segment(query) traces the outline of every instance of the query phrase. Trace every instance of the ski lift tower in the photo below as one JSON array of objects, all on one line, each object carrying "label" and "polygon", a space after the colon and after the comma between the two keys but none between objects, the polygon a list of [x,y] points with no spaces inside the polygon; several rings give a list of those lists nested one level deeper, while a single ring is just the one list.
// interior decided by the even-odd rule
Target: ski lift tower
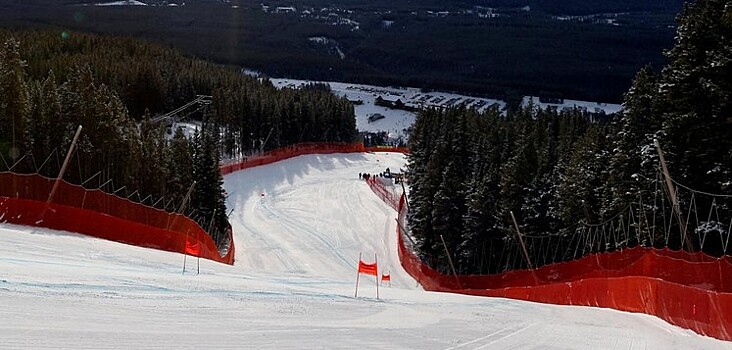
[{"label": "ski lift tower", "polygon": [[162,115],[156,117],[152,119],[152,123],[164,123],[168,126],[171,126],[185,119],[192,114],[199,111],[212,103],[212,97],[209,95],[197,95],[195,99],[174,110]]}]

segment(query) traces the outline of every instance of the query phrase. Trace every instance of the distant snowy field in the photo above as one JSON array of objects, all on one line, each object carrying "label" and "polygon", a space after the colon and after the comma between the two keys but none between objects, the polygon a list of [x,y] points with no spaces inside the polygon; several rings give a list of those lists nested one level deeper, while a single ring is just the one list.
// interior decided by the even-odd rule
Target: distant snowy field
[{"label": "distant snowy field", "polygon": [[[401,100],[405,105],[415,107],[437,107],[442,108],[463,105],[483,111],[494,106],[505,113],[506,102],[499,100],[473,97],[443,92],[423,92],[416,88],[395,88],[337,82],[322,82],[328,84],[336,95],[345,97],[352,101],[363,101],[362,105],[355,105],[357,127],[360,131],[377,132],[386,131],[395,139],[401,136],[406,138],[406,129],[413,125],[417,114],[407,111],[391,109],[375,105],[375,101],[379,96],[383,99],[392,101]],[[533,101],[534,105],[542,109],[551,108],[561,109],[581,108],[593,113],[602,111],[606,114],[616,113],[622,109],[622,105],[573,100],[564,100],[560,103],[553,104],[540,102],[538,97],[527,96],[522,99],[522,105],[527,105],[529,100]],[[277,88],[297,88],[312,81],[289,79],[270,79]],[[385,118],[370,123],[368,118],[375,114],[382,114]],[[258,72],[245,70],[245,74],[259,75]]]},{"label": "distant snowy field", "polygon": [[554,108],[558,110],[578,108],[579,109],[583,109],[592,113],[600,113],[611,114],[619,112],[622,110],[622,105],[618,104],[613,104],[564,99],[559,103],[553,103],[541,102],[538,97],[529,96],[525,96],[522,101],[522,106],[526,106],[530,103],[532,103],[536,106],[541,109]]},{"label": "distant snowy field", "polygon": [[[364,154],[303,156],[225,176],[225,184],[237,250],[235,267],[201,260],[201,275],[195,275],[196,259],[187,258],[187,273],[181,274],[183,255],[135,247],[64,232],[0,224],[0,335],[4,349],[438,349],[732,349],[732,343],[714,340],[670,325],[655,317],[594,308],[547,305],[496,298],[484,298],[422,291],[400,267],[395,257],[395,212],[379,201],[357,174],[405,166],[402,154]],[[359,298],[353,298],[358,252],[364,253],[364,260],[370,262],[374,252],[394,277],[393,286],[380,288],[381,298],[376,301],[374,277],[362,276]]]},{"label": "distant snowy field", "polygon": [[133,0],[125,0],[121,1],[102,3],[97,3],[93,5],[97,6],[147,6],[147,4],[139,1]]}]

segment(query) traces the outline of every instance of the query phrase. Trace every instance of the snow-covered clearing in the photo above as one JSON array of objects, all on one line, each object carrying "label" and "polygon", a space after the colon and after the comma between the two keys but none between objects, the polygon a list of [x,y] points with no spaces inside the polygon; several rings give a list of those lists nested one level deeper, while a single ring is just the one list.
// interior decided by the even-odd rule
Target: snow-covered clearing
[{"label": "snow-covered clearing", "polygon": [[[387,166],[394,170],[404,165],[403,154],[364,154],[303,156],[225,176],[238,259],[234,267],[200,260],[201,274],[195,275],[196,260],[187,258],[188,271],[181,275],[182,255],[125,245],[64,232],[0,224],[0,348],[7,349],[243,349],[247,348],[294,349],[328,348],[347,349],[732,349],[732,344],[703,337],[650,316],[603,309],[547,305],[510,300],[425,292],[399,267],[395,254],[394,211],[374,196],[366,184],[358,180],[358,172],[382,172]],[[374,252],[392,274],[393,286],[380,288],[381,299],[376,300],[373,277],[362,275],[358,299],[353,297],[358,253],[363,252],[365,262],[371,262]]]},{"label": "snow-covered clearing", "polygon": [[546,102],[541,102],[540,97],[526,96],[522,100],[522,106],[526,106],[530,103],[539,108],[542,109],[554,108],[558,110],[579,108],[577,109],[583,109],[591,113],[600,113],[611,114],[619,112],[622,110],[622,105],[618,104],[613,104],[565,99],[561,100],[556,103]]},{"label": "snow-covered clearing", "polygon": [[[387,131],[393,139],[408,138],[408,130],[413,124],[416,118],[416,114],[405,110],[393,109],[375,105],[375,101],[379,97],[385,100],[392,101],[401,100],[406,106],[415,107],[435,107],[439,108],[463,105],[482,111],[495,106],[505,114],[506,103],[500,100],[474,97],[444,92],[424,92],[416,88],[398,88],[336,82],[322,82],[329,85],[334,93],[339,96],[343,96],[352,101],[361,101],[362,104],[355,104],[356,126],[360,131],[377,132]],[[540,102],[538,97],[527,96],[522,99],[522,105],[526,106],[529,100],[533,101],[534,105],[542,109],[551,108],[561,109],[570,108],[580,108],[592,113],[603,112],[608,115],[622,110],[622,105],[573,100],[564,100],[559,103],[546,103]],[[312,81],[289,79],[270,79],[277,88],[297,88]],[[382,114],[385,118],[370,123],[368,118],[375,114]],[[257,72],[245,71],[246,74],[261,76]],[[318,40],[328,40],[326,37]]]},{"label": "snow-covered clearing", "polygon": [[[352,101],[362,101],[363,103],[354,106],[356,118],[356,126],[358,130],[370,132],[387,132],[395,138],[406,136],[406,129],[412,126],[416,118],[416,113],[403,110],[391,109],[374,104],[377,97],[393,101],[400,99],[405,103],[409,102],[406,97],[419,93],[417,89],[402,90],[393,88],[386,88],[364,85],[334,82],[326,82],[337,96],[343,96]],[[296,88],[311,82],[302,80],[284,79],[270,79],[277,88]],[[369,123],[368,118],[375,114],[382,114],[385,118]],[[409,103],[408,105],[416,106]]]},{"label": "snow-covered clearing", "polygon": [[147,6],[147,4],[136,0],[123,0],[121,1],[112,2],[106,3],[98,3],[94,5],[96,6]]}]

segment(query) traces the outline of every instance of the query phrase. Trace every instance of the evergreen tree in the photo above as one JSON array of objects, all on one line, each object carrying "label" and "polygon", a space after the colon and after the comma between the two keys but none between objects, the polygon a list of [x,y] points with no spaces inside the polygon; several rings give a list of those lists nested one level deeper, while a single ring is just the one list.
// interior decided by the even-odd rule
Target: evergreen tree
[{"label": "evergreen tree", "polygon": [[500,231],[496,229],[496,213],[498,193],[498,181],[500,177],[498,171],[499,153],[495,152],[496,144],[488,140],[488,136],[484,136],[476,145],[471,162],[473,169],[466,187],[466,211],[463,217],[463,231],[459,248],[458,265],[464,267],[461,272],[473,273],[492,272],[490,262],[496,259],[493,248],[499,249],[502,238]]},{"label": "evergreen tree", "polygon": [[603,185],[604,181],[603,174],[605,167],[603,161],[605,157],[605,139],[600,127],[592,127],[577,143],[566,164],[561,167],[561,180],[558,190],[559,212],[565,227],[573,226],[580,221],[590,224],[602,222],[603,218],[600,214],[600,206],[602,201],[604,189]]},{"label": "evergreen tree", "polygon": [[194,165],[194,175],[196,182],[191,201],[192,208],[196,211],[195,217],[205,230],[211,234],[216,242],[224,243],[221,239],[228,224],[223,186],[223,178],[219,169],[219,151],[218,128],[212,124],[204,124],[200,134],[194,140],[195,148]]},{"label": "evergreen tree", "polygon": [[643,150],[653,147],[653,139],[660,127],[660,123],[656,106],[658,86],[655,76],[650,67],[644,67],[637,75],[631,88],[625,96],[624,109],[614,126],[618,131],[613,135],[608,180],[608,202],[604,204],[603,212],[607,215],[613,215],[624,210],[632,203],[638,203],[640,196],[648,198],[656,174],[653,168],[644,167],[646,157]]},{"label": "evergreen tree", "polygon": [[435,155],[438,150],[438,131],[442,126],[442,112],[433,109],[421,111],[415,121],[414,130],[410,142],[412,151],[409,155],[410,186],[412,195],[410,199],[409,223],[410,229],[417,240],[418,251],[427,256],[433,256],[433,247],[437,241],[431,225],[431,218],[434,194],[436,193],[439,182],[442,178],[441,166],[438,162],[444,160],[444,155]]},{"label": "evergreen tree", "polygon": [[732,174],[732,124],[730,117],[732,113],[732,24],[728,21],[730,5],[728,0],[699,0],[694,4],[686,5],[678,19],[679,23],[674,47],[666,53],[668,63],[663,70],[660,84],[661,112],[663,116],[662,137],[662,146],[668,154],[667,160],[675,178],[700,190],[711,192],[728,192],[732,184],[729,179]]},{"label": "evergreen tree", "polygon": [[[170,198],[166,199],[176,205],[175,208],[179,207],[182,202],[184,197],[194,180],[194,162],[193,157],[194,151],[188,139],[181,128],[177,128],[169,145],[168,157],[166,157],[169,174],[166,185],[167,193]],[[167,209],[173,211],[173,207]]]},{"label": "evergreen tree", "polygon": [[15,38],[11,37],[4,42],[0,54],[0,151],[9,156],[11,162],[15,162],[25,151],[25,145],[33,143],[25,139],[30,136],[27,132],[28,117],[30,112],[30,100],[25,69],[26,63],[20,56],[20,44]]},{"label": "evergreen tree", "polygon": [[137,178],[144,182],[138,184],[136,188],[140,188],[141,196],[144,198],[151,196],[157,197],[167,192],[166,188],[167,180],[170,175],[170,169],[166,167],[165,157],[168,152],[167,144],[164,138],[164,129],[159,125],[153,125],[149,112],[145,112],[146,115],[140,126],[140,152],[138,160],[140,165]]}]

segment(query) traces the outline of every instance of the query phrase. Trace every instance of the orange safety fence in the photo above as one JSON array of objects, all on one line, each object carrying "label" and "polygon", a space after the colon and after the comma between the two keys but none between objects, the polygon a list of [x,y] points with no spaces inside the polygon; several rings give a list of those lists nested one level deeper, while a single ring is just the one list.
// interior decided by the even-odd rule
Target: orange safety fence
[{"label": "orange safety fence", "polygon": [[195,222],[186,216],[170,213],[98,190],[89,190],[80,186],[61,181],[51,203],[47,201],[55,180],[36,174],[18,174],[7,172],[0,172],[0,222],[41,227],[74,232],[133,245],[180,253],[186,253],[186,245],[198,245],[196,256],[232,265],[234,261],[234,252],[233,239],[226,254],[221,255],[212,238]]},{"label": "orange safety fence", "polygon": [[394,209],[398,211],[399,209],[399,204],[401,193],[398,193],[387,186],[385,184],[386,179],[374,177],[371,177],[366,180],[369,185],[374,193],[386,203],[390,205]]},{"label": "orange safety fence", "polygon": [[[444,275],[425,264],[415,253],[402,229],[406,224],[407,205],[405,197],[401,196],[397,204],[398,218],[398,252],[403,268],[427,290],[483,296],[501,297],[561,305],[573,305],[603,307],[632,312],[639,312],[656,316],[672,324],[709,336],[728,341],[732,340],[732,316],[729,312],[732,308],[732,256],[717,258],[700,253],[637,247],[614,252],[590,255],[574,261],[552,264],[533,270],[521,270],[492,275],[468,275],[460,276]],[[388,204],[393,207],[391,191],[382,182],[368,182],[374,192]]]}]

